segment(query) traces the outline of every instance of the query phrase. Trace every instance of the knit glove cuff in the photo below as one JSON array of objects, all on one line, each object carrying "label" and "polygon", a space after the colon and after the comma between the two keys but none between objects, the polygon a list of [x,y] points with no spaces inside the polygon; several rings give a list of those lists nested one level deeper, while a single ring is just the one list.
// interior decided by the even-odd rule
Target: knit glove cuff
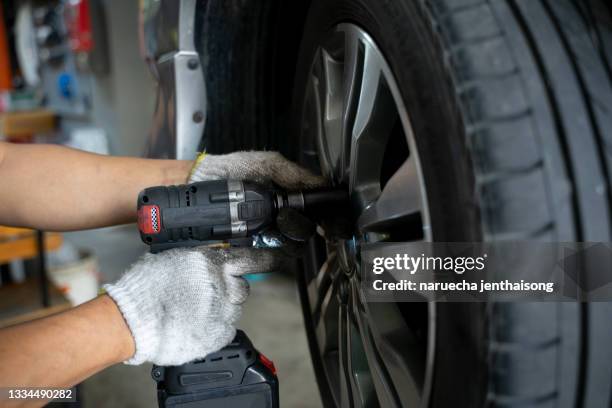
[{"label": "knit glove cuff", "polygon": [[196,160],[188,181],[189,182],[224,179],[248,180],[260,183],[273,182],[283,188],[294,190],[305,189],[323,186],[327,183],[324,178],[316,175],[283,157],[279,152],[269,151],[240,151],[223,155],[202,154]]},{"label": "knit glove cuff", "polygon": [[148,297],[146,286],[142,281],[142,277],[137,274],[126,274],[120,282],[113,284],[107,284],[103,286],[108,295],[114,300],[122,314],[132,334],[136,348],[135,354],[128,360],[124,363],[134,365],[138,365],[150,360],[159,344],[159,325],[156,319],[143,319],[142,316],[155,316],[157,312],[153,304]]}]

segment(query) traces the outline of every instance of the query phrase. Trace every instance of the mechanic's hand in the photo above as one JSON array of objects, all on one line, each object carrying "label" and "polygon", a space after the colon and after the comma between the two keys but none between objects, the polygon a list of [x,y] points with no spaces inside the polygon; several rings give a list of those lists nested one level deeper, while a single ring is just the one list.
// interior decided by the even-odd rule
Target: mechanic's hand
[{"label": "mechanic's hand", "polygon": [[323,186],[327,183],[324,178],[316,175],[283,157],[280,153],[272,151],[241,151],[223,155],[202,154],[196,161],[187,182],[193,182],[220,179],[227,179],[248,180],[260,183],[273,182],[285,189],[296,190]]},{"label": "mechanic's hand", "polygon": [[222,348],[231,342],[235,335],[235,325],[241,313],[242,304],[248,296],[249,284],[241,275],[251,273],[268,272],[278,268],[280,259],[274,250],[266,249],[243,248],[221,249],[200,247],[171,249],[158,254],[146,254],[129,269],[117,283],[103,285],[108,294],[117,304],[132,333],[135,345],[135,355],[125,363],[135,365],[148,361],[160,365],[178,365],[203,357]]}]

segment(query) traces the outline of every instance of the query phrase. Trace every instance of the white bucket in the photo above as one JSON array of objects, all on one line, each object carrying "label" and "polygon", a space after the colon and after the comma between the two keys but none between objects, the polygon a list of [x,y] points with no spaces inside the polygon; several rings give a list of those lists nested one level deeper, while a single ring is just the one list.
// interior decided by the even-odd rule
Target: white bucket
[{"label": "white bucket", "polygon": [[79,250],[79,259],[76,261],[50,268],[49,271],[49,276],[51,280],[66,296],[71,303],[75,306],[88,301],[94,298],[98,295],[99,281],[99,273],[97,259],[93,254],[85,250]]}]

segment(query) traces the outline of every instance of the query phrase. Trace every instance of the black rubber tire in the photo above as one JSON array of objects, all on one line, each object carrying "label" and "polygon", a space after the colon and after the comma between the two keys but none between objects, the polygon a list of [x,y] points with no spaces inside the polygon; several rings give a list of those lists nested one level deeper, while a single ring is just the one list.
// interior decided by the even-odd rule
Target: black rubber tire
[{"label": "black rubber tire", "polygon": [[231,0],[211,0],[204,2],[198,2],[196,12],[196,48],[199,52],[205,77],[207,104],[205,128],[199,149],[214,153],[224,153],[244,149],[278,149],[287,155],[291,154],[291,146],[287,137],[292,85],[303,19],[306,13],[307,3],[289,4],[281,0],[257,1]]},{"label": "black rubber tire", "polygon": [[[414,129],[426,183],[434,239],[440,241],[469,241],[478,240],[611,241],[612,228],[612,73],[612,28],[609,8],[601,1],[537,0],[313,0],[306,22],[295,81],[294,124],[300,125],[305,79],[315,50],[325,33],[337,24],[348,21],[363,27],[375,40],[394,72]],[[497,303],[493,304],[438,304],[435,370],[431,406],[454,407],[505,406],[556,407],[612,407],[612,305],[607,303]],[[320,370],[308,317],[305,311],[315,369]],[[324,381],[319,381],[324,404],[332,406]]]},{"label": "black rubber tire", "polygon": [[261,29],[261,24],[271,24],[271,8],[268,3],[260,5],[253,2],[212,0],[198,5],[196,18],[198,33],[195,38],[200,41],[195,45],[200,54],[204,73],[207,97],[206,122],[200,149],[213,153],[223,153],[237,150],[243,147],[262,148],[272,140],[263,136],[270,133],[269,103],[257,103],[262,97],[262,92],[268,85],[268,67],[266,63],[270,58],[271,48],[270,31]]}]

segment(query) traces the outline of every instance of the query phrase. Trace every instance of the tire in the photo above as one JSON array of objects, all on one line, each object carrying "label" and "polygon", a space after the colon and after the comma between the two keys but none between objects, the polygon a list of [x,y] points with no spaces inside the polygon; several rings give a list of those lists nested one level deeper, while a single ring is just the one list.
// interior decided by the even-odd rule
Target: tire
[{"label": "tire", "polygon": [[[538,0],[426,0],[313,0],[307,17],[298,61],[293,108],[294,137],[302,148],[301,163],[318,170],[320,163],[311,156],[312,144],[304,138],[303,117],[308,96],[306,87],[318,48],[339,24],[350,23],[362,29],[375,41],[394,75],[413,130],[425,182],[433,239],[440,242],[526,240],[567,242],[572,241],[611,241],[612,228],[612,27],[609,8],[600,1]],[[436,334],[433,346],[433,374],[428,397],[419,403],[436,407],[521,406],[544,407],[608,407],[612,406],[612,305],[608,303],[516,303],[458,304],[438,303],[435,315]],[[325,406],[359,406],[355,401],[339,403],[328,380],[316,341],[316,323],[309,305],[308,288],[312,278],[307,269],[323,262],[314,255],[306,261],[299,281],[305,321],[314,366]],[[389,382],[396,392],[380,406],[404,406],[397,383]]]},{"label": "tire", "polygon": [[196,10],[196,44],[205,76],[207,98],[206,123],[199,150],[218,154],[244,149],[276,149],[289,156],[291,148],[287,136],[288,117],[290,112],[291,88],[297,51],[296,43],[300,40],[300,29],[305,13],[305,4],[288,5],[280,0],[258,1],[226,0],[212,0],[199,3]]}]

